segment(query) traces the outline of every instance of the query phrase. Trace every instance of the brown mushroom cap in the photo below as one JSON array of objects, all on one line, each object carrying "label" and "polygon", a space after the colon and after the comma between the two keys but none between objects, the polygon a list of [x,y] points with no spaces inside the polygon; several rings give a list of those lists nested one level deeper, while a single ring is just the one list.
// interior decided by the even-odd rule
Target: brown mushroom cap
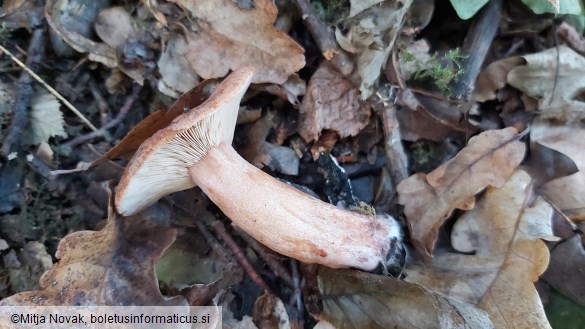
[{"label": "brown mushroom cap", "polygon": [[160,130],[142,144],[126,168],[116,191],[115,204],[117,211],[124,216],[129,216],[151,205],[164,196],[171,193],[191,188],[195,186],[187,169],[206,155],[209,149],[224,143],[231,144],[233,139],[240,102],[254,74],[254,68],[246,67],[233,72],[217,87],[208,100],[199,106],[175,118],[169,126]]}]

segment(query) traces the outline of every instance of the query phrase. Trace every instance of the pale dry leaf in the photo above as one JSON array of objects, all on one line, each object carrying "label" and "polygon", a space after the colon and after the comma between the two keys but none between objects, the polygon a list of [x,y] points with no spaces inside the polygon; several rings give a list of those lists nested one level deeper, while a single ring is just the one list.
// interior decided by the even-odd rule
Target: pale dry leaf
[{"label": "pale dry leaf", "polygon": [[235,1],[227,0],[218,1],[206,0],[197,1],[171,0],[190,12],[195,23],[192,28],[193,32],[187,35],[188,49],[186,57],[196,73],[204,79],[222,77],[228,73],[244,66],[254,66],[256,70],[252,83],[284,83],[290,75],[301,69],[305,64],[304,49],[286,34],[274,27],[278,12],[274,2],[269,0],[258,0],[254,2],[254,7],[250,9],[241,9]]},{"label": "pale dry leaf", "polygon": [[496,99],[496,92],[501,89],[506,85],[508,72],[513,68],[526,62],[520,56],[516,56],[503,59],[492,63],[485,68],[478,76],[474,93],[475,100],[479,102],[483,102]]},{"label": "pale dry leaf", "polygon": [[167,42],[165,47],[158,62],[158,66],[161,77],[157,84],[158,90],[171,97],[178,98],[181,94],[186,92],[193,88],[199,81],[198,77],[185,57],[188,50],[187,43],[183,37],[179,35],[175,35]]},{"label": "pale dry leaf", "polygon": [[69,30],[56,18],[60,8],[56,8],[56,0],[47,0],[45,7],[45,17],[52,30],[56,33],[68,44],[77,51],[83,53],[88,53],[89,59],[103,64],[111,68],[117,66],[117,62],[115,50],[105,44],[100,43],[90,40],[81,34]]},{"label": "pale dry leaf", "polygon": [[358,14],[363,11],[379,4],[385,0],[350,0],[350,12],[349,17],[352,17]]},{"label": "pale dry leaf", "polygon": [[361,10],[355,15],[342,22],[335,32],[336,40],[343,49],[354,54],[354,59],[357,64],[357,73],[360,84],[359,88],[362,99],[367,99],[372,95],[374,86],[377,82],[383,67],[386,63],[390,52],[393,47],[404,18],[413,0],[397,1],[384,1],[377,5],[367,3],[367,8],[353,9],[354,13]]},{"label": "pale dry leaf", "polygon": [[319,316],[340,329],[351,329],[358,328],[362,329],[399,328],[411,329],[424,328],[450,329],[457,328],[494,328],[488,316],[485,312],[471,304],[455,300],[430,291],[416,284],[409,283],[395,278],[348,270],[335,270],[323,268],[319,272],[318,283],[323,301],[323,314]]},{"label": "pale dry leaf", "polygon": [[[19,266],[7,266],[11,290],[14,292],[33,290],[39,288],[39,278],[47,271],[51,269],[53,265],[52,258],[47,252],[44,244],[36,241],[31,241],[26,243],[22,249],[20,249],[16,255],[18,264],[13,264]],[[6,265],[6,260],[4,260],[5,264]]]},{"label": "pale dry leaf", "polygon": [[530,176],[523,171],[518,170],[501,188],[489,188],[473,210],[467,212],[456,222],[451,235],[452,246],[458,251],[472,254],[455,253],[444,250],[438,251],[431,264],[408,263],[406,269],[406,280],[445,294],[450,297],[468,302],[478,306],[488,313],[496,328],[550,328],[534,283],[547,267],[549,259],[548,249],[541,239],[558,240],[552,233],[551,222],[553,211],[552,207],[540,198],[531,203],[532,184]]},{"label": "pale dry leaf", "polygon": [[173,229],[153,225],[153,218],[146,218],[141,216],[163,216],[168,214],[152,214],[158,209],[150,208],[151,213],[146,212],[130,217],[123,218],[115,214],[111,200],[108,223],[101,231],[80,231],[69,234],[61,240],[55,256],[60,260],[40,278],[40,290],[23,292],[0,301],[0,306],[15,305],[35,305],[40,306],[63,305],[103,305],[107,306],[132,305],[187,305],[183,297],[165,298],[160,292],[154,269],[154,262],[175,239],[177,232]]},{"label": "pale dry leaf", "polygon": [[510,70],[507,77],[507,82],[514,87],[539,100],[539,110],[542,118],[556,119],[565,122],[574,122],[585,118],[585,102],[581,99],[582,92],[585,87],[585,58],[566,46],[557,47],[534,54],[522,56],[526,60],[526,65],[520,65]]},{"label": "pale dry leaf", "polygon": [[127,42],[129,38],[136,36],[137,32],[132,25],[133,21],[131,17],[123,7],[111,7],[101,11],[97,17],[95,23],[95,32],[104,42],[112,48],[115,49],[122,46]]},{"label": "pale dry leaf", "polygon": [[262,168],[266,166],[272,170],[288,175],[298,175],[300,161],[294,150],[288,147],[273,144],[265,141],[271,130],[277,126],[274,122],[276,115],[272,112],[268,112],[264,117],[257,121],[250,127],[248,135],[249,142],[247,146],[241,151],[242,156],[258,168]]},{"label": "pale dry leaf", "polygon": [[352,82],[346,79],[328,62],[323,62],[310,79],[306,94],[301,104],[300,113],[299,134],[308,142],[317,140],[323,129],[335,130],[341,138],[357,135],[369,122],[371,114],[369,108],[360,101],[358,90],[354,86]]},{"label": "pale dry leaf", "polygon": [[525,145],[519,141],[517,131],[512,127],[499,130],[490,130],[473,137],[469,140],[468,145],[464,148],[452,159],[448,161],[427,175],[420,173],[414,175],[404,180],[398,185],[399,203],[404,205],[412,240],[418,252],[424,256],[431,257],[440,227],[454,209],[469,209],[473,206],[474,196],[488,186],[501,187],[512,174],[524,157]]},{"label": "pale dry leaf", "polygon": [[552,180],[543,185],[540,190],[544,195],[570,218],[574,220],[585,220],[585,152],[585,125],[578,123],[561,125],[542,120],[534,121],[531,131],[531,143],[536,143],[559,152],[570,158],[575,164],[579,171],[571,175],[558,178]]},{"label": "pale dry leaf", "polygon": [[28,134],[23,136],[24,142],[26,144],[35,145],[44,142],[48,142],[49,138],[57,136],[62,137],[67,137],[64,127],[65,124],[62,113],[60,110],[60,104],[56,97],[48,93],[39,93],[32,99],[31,106],[31,110],[29,114],[29,123]]}]

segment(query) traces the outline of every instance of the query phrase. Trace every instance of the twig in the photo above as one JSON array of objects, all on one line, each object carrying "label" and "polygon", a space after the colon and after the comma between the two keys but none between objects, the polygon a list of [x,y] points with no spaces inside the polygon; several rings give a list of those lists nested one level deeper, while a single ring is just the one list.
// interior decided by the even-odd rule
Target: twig
[{"label": "twig", "polygon": [[291,304],[295,304],[299,314],[300,319],[304,319],[303,312],[304,307],[302,303],[302,296],[299,271],[298,267],[298,263],[295,259],[291,259],[291,263],[292,275],[294,286],[294,292],[291,298]]},{"label": "twig", "polygon": [[14,113],[0,152],[2,154],[6,155],[10,153],[13,145],[19,141],[23,130],[27,126],[28,120],[28,111],[33,93],[33,82],[27,66],[36,65],[41,62],[44,53],[45,45],[45,29],[41,27],[35,29],[32,35],[28,50],[29,55],[26,61],[26,65],[20,61],[0,45],[0,50],[8,54],[11,59],[16,62],[24,68],[26,68],[25,72],[22,72],[18,82],[19,88],[17,92],[14,107]]},{"label": "twig", "polygon": [[[30,69],[27,67],[30,66],[23,63],[4,47],[0,44],[0,50],[8,55],[11,59],[33,78],[44,87],[52,94],[57,98],[79,118],[83,122],[92,130],[94,131],[98,130],[91,122],[68,101],[62,96],[53,88],[49,85],[40,77]],[[31,53],[29,50],[29,59]],[[43,49],[45,44],[42,44]],[[33,41],[34,39],[34,32],[33,34]]]},{"label": "twig", "polygon": [[138,97],[142,87],[136,84],[135,83],[132,94],[127,97],[124,105],[122,107],[116,117],[106,124],[99,129],[85,135],[79,136],[62,145],[64,147],[72,147],[83,143],[91,139],[98,137],[103,136],[107,134],[107,130],[119,124],[124,118],[127,114]]},{"label": "twig", "polygon": [[294,285],[293,280],[291,275],[283,265],[279,261],[275,260],[275,256],[265,247],[259,243],[244,231],[239,228],[235,230],[238,235],[245,240],[250,247],[257,252],[260,257],[265,261],[268,266],[276,276],[282,279],[289,287],[294,289]]},{"label": "twig", "polygon": [[385,140],[385,149],[388,160],[387,168],[394,186],[396,186],[403,180],[408,177],[408,160],[402,144],[402,139],[398,119],[396,115],[396,106],[393,101],[392,93],[393,89],[381,88],[377,93],[380,100],[379,104],[374,104],[374,108],[381,118],[382,122]]},{"label": "twig", "polygon": [[454,97],[460,99],[468,97],[471,91],[473,91],[476,80],[498,28],[498,24],[501,14],[502,0],[493,0],[488,3],[474,19],[475,19],[464,41],[462,49],[462,53],[469,56],[463,61],[463,72],[452,89]]},{"label": "twig", "polygon": [[308,0],[295,0],[294,2],[300,12],[304,23],[316,42],[318,48],[326,59],[330,60],[337,54],[341,53],[341,52],[329,29],[318,17]]},{"label": "twig", "polygon": [[226,231],[224,226],[221,221],[217,220],[212,224],[212,228],[214,229],[216,233],[228,246],[234,254],[236,259],[240,265],[243,269],[254,282],[264,289],[267,293],[274,294],[270,288],[262,278],[256,271],[248,260],[241,248],[233,239],[230,234]]}]

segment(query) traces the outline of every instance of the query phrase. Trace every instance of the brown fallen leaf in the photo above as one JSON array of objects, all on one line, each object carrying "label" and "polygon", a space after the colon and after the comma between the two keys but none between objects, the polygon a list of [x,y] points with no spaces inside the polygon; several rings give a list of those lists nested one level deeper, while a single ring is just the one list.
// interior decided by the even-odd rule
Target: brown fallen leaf
[{"label": "brown fallen leaf", "polygon": [[108,222],[105,228],[100,231],[79,231],[68,235],[62,239],[55,255],[59,260],[50,271],[44,273],[40,280],[40,290],[19,293],[0,301],[0,306],[21,305],[51,306],[56,305],[100,305],[109,306],[132,305],[187,305],[183,297],[164,298],[158,287],[158,283],[154,270],[154,263],[175,239],[177,232],[173,229],[153,225],[151,220],[143,218],[146,212],[127,219],[116,215],[111,200]]},{"label": "brown fallen leaf", "polygon": [[341,138],[357,135],[369,122],[371,114],[369,108],[359,100],[359,93],[351,81],[344,78],[329,62],[324,61],[310,79],[306,94],[302,102],[300,110],[300,120],[298,132],[306,142],[311,142],[317,140],[323,129],[335,130]]},{"label": "brown fallen leaf", "polygon": [[495,98],[495,91],[503,87],[504,81],[530,96],[539,99],[538,108],[542,118],[555,119],[565,122],[576,122],[585,118],[585,104],[579,96],[585,85],[585,58],[566,46],[559,47],[528,55],[507,58],[491,64],[478,77],[477,93],[476,100],[483,101]]},{"label": "brown fallen leaf", "polygon": [[535,121],[531,130],[531,142],[541,145],[559,152],[569,157],[575,164],[579,171],[571,175],[558,178],[552,180],[540,187],[539,191],[549,199],[559,209],[566,215],[573,220],[585,220],[585,152],[585,125],[576,123],[571,125],[566,124],[560,125],[541,120],[542,121]]},{"label": "brown fallen leaf", "polygon": [[81,171],[85,171],[98,165],[111,160],[120,159],[129,159],[144,141],[159,130],[169,125],[173,119],[180,115],[185,111],[196,107],[203,103],[211,94],[211,90],[215,85],[216,80],[210,79],[200,83],[194,88],[183,95],[170,107],[168,111],[160,110],[152,113],[145,118],[138,124],[128,132],[126,136],[115,146],[102,156],[94,161],[89,163],[81,162],[75,169],[69,170],[58,170],[52,172],[55,174],[64,174]]},{"label": "brown fallen leaf", "polygon": [[188,50],[185,56],[197,74],[205,79],[223,77],[229,72],[245,66],[254,66],[256,70],[252,83],[272,83],[281,84],[285,82],[289,76],[305,66],[304,49],[286,34],[274,27],[277,16],[277,9],[273,1],[265,0],[256,0],[252,9],[239,8],[237,2],[229,0],[216,1],[206,0],[197,1],[171,0],[192,14],[191,20],[195,22],[192,26],[193,31],[187,35]]},{"label": "brown fallen leaf", "polygon": [[298,176],[300,160],[293,149],[285,146],[272,144],[266,141],[271,129],[275,128],[276,124],[274,121],[276,116],[274,112],[267,112],[264,117],[255,122],[250,128],[248,134],[249,141],[247,146],[241,150],[242,156],[251,163],[260,169],[266,166],[272,170],[288,175]]},{"label": "brown fallen leaf", "polygon": [[438,250],[431,264],[409,263],[406,269],[406,280],[445,294],[450,297],[468,302],[478,306],[488,313],[496,328],[550,328],[534,283],[547,267],[549,259],[549,250],[541,239],[558,240],[552,235],[551,220],[553,212],[552,207],[540,198],[532,202],[532,185],[530,176],[526,172],[518,170],[501,188],[490,187],[474,209],[466,213],[456,222],[451,235],[452,245],[460,254],[444,250]]},{"label": "brown fallen leaf", "polygon": [[187,41],[180,35],[176,35],[168,39],[157,64],[162,78],[157,83],[158,90],[171,97],[178,98],[182,92],[184,93],[196,86],[199,80],[197,75],[185,57],[187,50]]},{"label": "brown fallen leaf", "polygon": [[352,1],[350,10],[351,15],[337,26],[335,33],[336,40],[343,49],[352,54],[357,65],[356,79],[359,83],[360,99],[368,99],[373,93],[374,86],[377,82],[384,66],[393,47],[404,18],[413,0],[394,0],[392,1],[384,1],[379,4],[375,1]]},{"label": "brown fallen leaf", "polygon": [[319,272],[319,288],[323,301],[323,314],[318,319],[323,318],[339,329],[398,328],[408,329],[425,328],[449,329],[454,328],[494,328],[487,314],[480,309],[470,304],[445,297],[427,290],[419,285],[410,283],[390,277],[382,276],[350,270],[334,270],[322,267]]},{"label": "brown fallen leaf", "polygon": [[464,148],[452,159],[448,161],[427,175],[420,173],[411,176],[400,183],[397,187],[399,198],[398,202],[404,205],[412,240],[417,251],[425,257],[431,257],[438,235],[439,229],[454,209],[460,209],[467,210],[473,208],[476,194],[488,186],[501,187],[512,174],[524,157],[525,145],[518,140],[520,136],[514,128],[506,128],[501,130],[490,130],[473,137],[469,140],[468,145]]}]

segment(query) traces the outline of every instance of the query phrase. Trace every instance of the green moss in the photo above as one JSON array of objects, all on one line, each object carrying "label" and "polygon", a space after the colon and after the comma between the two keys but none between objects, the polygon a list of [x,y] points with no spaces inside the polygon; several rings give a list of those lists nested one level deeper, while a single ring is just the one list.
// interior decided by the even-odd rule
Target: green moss
[{"label": "green moss", "polygon": [[334,24],[339,20],[345,17],[349,14],[350,5],[349,1],[345,0],[315,0],[310,2],[311,3],[320,19],[325,22],[329,24]]}]

